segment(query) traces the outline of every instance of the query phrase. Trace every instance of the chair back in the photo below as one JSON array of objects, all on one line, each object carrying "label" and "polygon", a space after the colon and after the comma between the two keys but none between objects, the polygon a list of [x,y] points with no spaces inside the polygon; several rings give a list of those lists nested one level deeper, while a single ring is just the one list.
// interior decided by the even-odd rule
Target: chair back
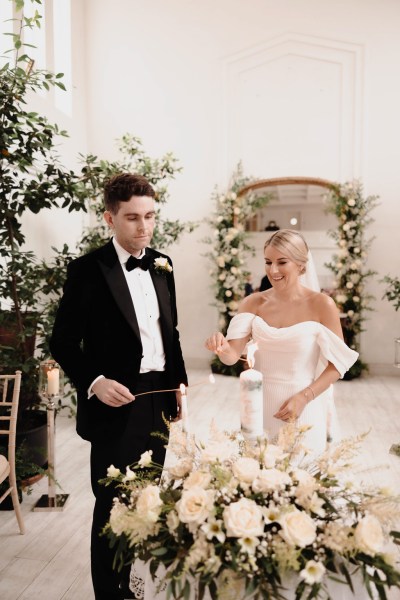
[{"label": "chair back", "polygon": [[25,534],[25,527],[18,496],[15,466],[15,455],[16,435],[17,417],[20,391],[21,381],[21,371],[16,371],[14,375],[0,375],[0,434],[4,434],[8,435],[8,460],[1,456],[2,470],[0,474],[0,482],[2,482],[8,477],[9,481],[9,485],[0,498],[1,503],[10,493],[13,506],[21,534]]}]

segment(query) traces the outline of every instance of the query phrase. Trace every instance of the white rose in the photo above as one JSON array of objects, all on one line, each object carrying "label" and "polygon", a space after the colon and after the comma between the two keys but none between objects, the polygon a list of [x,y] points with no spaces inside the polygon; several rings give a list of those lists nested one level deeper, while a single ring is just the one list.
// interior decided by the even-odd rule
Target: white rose
[{"label": "white rose", "polygon": [[292,481],[289,475],[282,471],[272,468],[274,469],[265,469],[261,470],[257,478],[253,482],[252,486],[253,490],[257,493],[265,493],[272,492],[279,489],[283,489],[286,485],[290,485]]},{"label": "white rose", "polygon": [[263,534],[264,525],[263,524],[263,515],[259,506],[253,501],[246,498],[243,498],[238,501],[230,504],[224,510],[223,517],[227,533],[228,536],[241,538],[259,536]]},{"label": "white rose", "polygon": [[209,516],[212,510],[213,506],[214,492],[211,490],[204,490],[202,487],[194,487],[183,491],[181,498],[176,505],[180,520],[185,523],[200,524],[204,522]]},{"label": "white rose", "polygon": [[227,273],[221,273],[219,276],[219,280],[222,281],[224,281],[225,280],[227,275],[225,274]]},{"label": "white rose", "polygon": [[168,271],[168,272],[172,272],[172,268],[170,264],[169,263],[167,258],[159,257],[155,259],[154,262],[155,267],[158,267]]},{"label": "white rose", "polygon": [[233,443],[223,442],[218,442],[210,441],[206,446],[201,453],[201,461],[206,463],[215,462],[222,462],[230,458],[236,451],[236,447]]},{"label": "white rose", "polygon": [[110,477],[118,477],[121,473],[120,469],[115,467],[114,466],[113,464],[109,466],[107,470],[107,476]]},{"label": "white rose", "polygon": [[216,261],[217,263],[220,268],[224,268],[225,266],[225,261],[223,257],[217,257]]},{"label": "white rose", "polygon": [[373,556],[382,548],[384,542],[384,538],[381,526],[377,518],[371,515],[367,515],[357,524],[354,535],[356,545],[360,550],[366,554]]},{"label": "white rose", "polygon": [[358,303],[360,300],[361,299],[357,296],[353,296],[352,299],[355,303]]},{"label": "white rose", "polygon": [[234,476],[241,482],[252,483],[254,479],[259,475],[260,469],[258,461],[252,458],[242,457],[233,463],[232,469]]},{"label": "white rose", "polygon": [[316,537],[316,524],[306,513],[296,510],[294,510],[281,516],[279,522],[282,528],[279,533],[288,544],[293,546],[304,547],[313,543]]},{"label": "white rose", "polygon": [[186,474],[190,472],[193,467],[193,461],[189,458],[183,458],[175,464],[168,468],[168,471],[172,477],[179,479],[183,478]]},{"label": "white rose", "polygon": [[348,205],[348,206],[352,207],[355,206],[356,203],[354,199],[352,198],[350,198],[347,203]]},{"label": "white rose", "polygon": [[209,473],[202,471],[196,470],[198,471],[192,471],[186,480],[185,480],[183,485],[184,489],[189,489],[192,487],[199,487],[204,489],[208,487],[211,481],[211,477]]},{"label": "white rose", "polygon": [[143,468],[148,466],[151,464],[152,460],[152,454],[153,452],[154,451],[150,450],[143,453],[142,454],[139,461],[138,462],[139,466]]},{"label": "white rose", "polygon": [[355,286],[354,285],[353,283],[349,281],[349,282],[346,283],[346,287],[347,289],[351,289]]},{"label": "white rose", "polygon": [[315,479],[309,472],[299,468],[294,468],[292,471],[292,476],[293,480],[297,481],[303,486],[307,486],[305,487],[313,489],[318,485]]},{"label": "white rose", "polygon": [[346,302],[346,296],[342,294],[338,294],[336,297],[336,301],[341,304],[344,304],[342,303]]},{"label": "white rose", "polygon": [[232,291],[230,290],[226,290],[225,292],[225,296],[230,297],[232,296]]},{"label": "white rose", "polygon": [[156,522],[161,511],[162,501],[159,494],[159,490],[158,486],[154,485],[149,485],[143,489],[137,501],[136,508],[137,514],[147,521]]},{"label": "white rose", "polygon": [[233,266],[232,266],[230,270],[232,274],[236,274],[238,270],[237,267]]}]

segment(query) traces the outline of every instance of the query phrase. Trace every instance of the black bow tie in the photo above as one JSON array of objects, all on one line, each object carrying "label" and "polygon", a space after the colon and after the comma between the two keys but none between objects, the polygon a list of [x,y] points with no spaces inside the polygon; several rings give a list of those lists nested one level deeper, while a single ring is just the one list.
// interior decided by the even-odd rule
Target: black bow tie
[{"label": "black bow tie", "polygon": [[127,261],[125,266],[127,271],[130,271],[138,267],[142,269],[143,270],[148,270],[151,262],[151,260],[150,256],[146,255],[145,255],[140,259],[139,259],[133,256],[130,256]]}]

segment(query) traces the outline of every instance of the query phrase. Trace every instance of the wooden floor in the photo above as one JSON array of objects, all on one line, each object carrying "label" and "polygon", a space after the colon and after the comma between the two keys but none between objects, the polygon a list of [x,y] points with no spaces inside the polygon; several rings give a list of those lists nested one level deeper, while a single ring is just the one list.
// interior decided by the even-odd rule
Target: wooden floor
[{"label": "wooden floor", "polygon": [[[22,506],[26,527],[26,535],[20,536],[13,511],[0,513],[0,600],[94,600],[91,586],[89,560],[89,536],[93,503],[89,480],[89,445],[76,435],[74,420],[61,416],[57,421],[56,460],[56,476],[63,488],[62,492],[70,494],[65,510],[61,512],[32,512],[32,508],[39,497],[48,490],[45,479],[34,485],[33,493],[29,496],[24,494]],[[393,376],[371,376],[349,382],[340,381],[335,386],[335,397],[344,436],[349,436],[371,430],[363,449],[361,464],[356,477],[380,485],[389,485],[400,492],[400,458],[388,453],[391,445],[400,441],[400,372],[393,368]],[[224,429],[237,429],[239,425],[238,411],[239,401],[237,378],[217,376],[215,385],[207,384],[193,388],[188,397],[191,430],[205,438],[212,418]],[[191,384],[207,380],[208,371],[191,371],[190,378]],[[389,597],[394,600],[400,598],[397,591]]]}]

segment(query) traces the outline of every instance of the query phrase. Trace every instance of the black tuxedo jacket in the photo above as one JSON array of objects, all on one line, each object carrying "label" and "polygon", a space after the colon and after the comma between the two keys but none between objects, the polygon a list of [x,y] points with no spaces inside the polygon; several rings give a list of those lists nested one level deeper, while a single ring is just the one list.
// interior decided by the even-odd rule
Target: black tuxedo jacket
[{"label": "black tuxedo jacket", "polygon": [[[77,432],[82,438],[94,441],[105,436],[117,436],[129,416],[130,404],[119,408],[109,407],[94,396],[87,398],[88,387],[99,374],[124,384],[134,393],[142,357],[142,346],[134,307],[124,274],[112,241],[104,246],[73,261],[68,265],[64,293],[59,306],[50,342],[51,353],[77,389],[78,400],[77,411]],[[160,307],[160,321],[166,361],[166,371],[171,389],[178,387],[180,383],[188,383],[179,339],[174,280],[173,273],[158,273],[151,263],[150,271]],[[167,256],[147,247],[146,252],[152,258]],[[170,415],[176,415],[175,395],[171,394]]]}]

